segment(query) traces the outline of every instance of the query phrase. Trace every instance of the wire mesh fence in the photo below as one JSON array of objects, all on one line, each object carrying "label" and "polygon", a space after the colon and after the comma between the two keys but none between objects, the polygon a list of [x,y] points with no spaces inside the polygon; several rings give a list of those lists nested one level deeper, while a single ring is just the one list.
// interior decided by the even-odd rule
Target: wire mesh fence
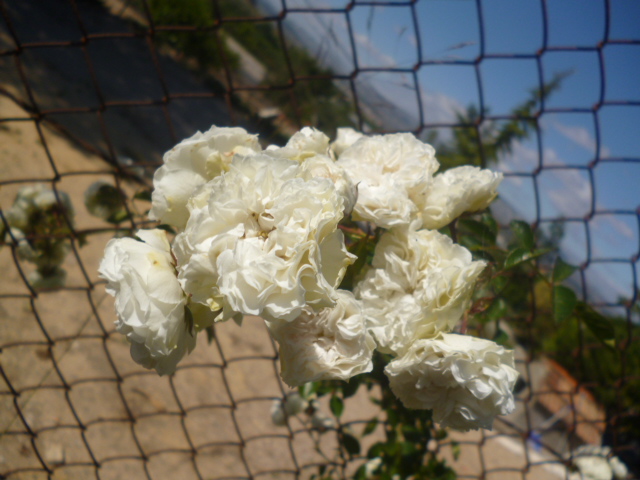
[{"label": "wire mesh fence", "polygon": [[[290,392],[279,378],[277,349],[259,319],[246,319],[241,334],[231,322],[216,326],[211,343],[200,335],[199,346],[168,379],[132,363],[127,342],[113,328],[114,310],[96,271],[108,239],[146,226],[152,174],[165,152],[183,138],[212,125],[240,125],[275,144],[306,124],[331,132],[348,125],[366,132],[410,131],[427,141],[465,143],[469,154],[460,160],[503,170],[513,198],[531,206],[525,211],[498,204],[496,215],[503,223],[522,217],[549,239],[561,231],[554,246],[569,250],[580,266],[571,279],[579,298],[617,321],[616,347],[603,347],[578,324],[566,326],[567,343],[557,342],[553,353],[539,336],[548,327],[549,303],[535,276],[520,278],[525,314],[509,325],[519,338],[515,356],[523,380],[515,413],[497,422],[492,432],[454,433],[428,447],[450,461],[459,478],[570,478],[570,452],[581,444],[606,445],[638,476],[638,351],[638,260],[640,256],[640,209],[632,194],[614,206],[602,201],[604,168],[626,166],[609,174],[632,175],[640,159],[634,148],[611,149],[612,128],[634,137],[630,121],[640,108],[638,95],[619,87],[610,51],[621,47],[631,59],[640,48],[640,37],[619,37],[614,21],[625,14],[618,1],[594,2],[602,15],[602,29],[593,41],[562,43],[553,36],[562,21],[553,2],[534,2],[541,42],[527,49],[516,41],[496,44],[489,2],[387,1],[267,2],[127,0],[52,0],[48,2],[0,0],[0,150],[1,154],[0,217],[6,233],[0,251],[3,279],[0,289],[0,478],[43,478],[310,478],[322,464],[336,466],[341,477],[350,477],[366,459],[367,449],[384,433],[381,424],[362,443],[361,455],[340,451],[338,434],[346,427],[359,434],[380,411],[363,390],[345,402],[345,412],[327,432],[313,427],[302,417],[281,428],[270,421],[271,403]],[[38,184],[54,191],[59,230],[31,234],[30,242],[54,237],[66,252],[64,286],[35,285],[36,267],[21,257],[7,214],[21,188]],[[591,55],[597,86],[591,104],[560,104],[545,94],[562,75],[554,76],[549,60],[569,53]],[[572,115],[588,119],[593,137],[587,160],[555,164],[547,147],[549,118]],[[99,179],[123,191],[126,216],[119,222],[102,221],[83,207],[86,190]],[[438,44],[434,22],[453,25],[458,17],[453,4],[463,4],[472,17],[475,41],[449,49]],[[430,95],[430,79],[439,76],[471,92],[467,110],[442,107],[443,97]],[[502,157],[495,152],[500,124],[523,129],[514,139],[530,141],[533,158],[525,165],[517,160],[528,152],[512,148]],[[503,89],[499,75],[528,75],[533,96],[526,92],[508,106],[492,100]],[[549,174],[580,179],[562,193],[569,210],[552,210],[547,201]],[[601,247],[604,229],[617,225],[634,245],[615,256]],[[604,294],[607,274],[619,277],[627,294]],[[407,37],[414,40],[385,49],[374,44]],[[401,18],[400,30],[389,36],[390,18]],[[387,85],[397,102],[379,92]],[[611,120],[612,114],[625,118],[625,126]],[[66,194],[75,210],[62,208]]]}]

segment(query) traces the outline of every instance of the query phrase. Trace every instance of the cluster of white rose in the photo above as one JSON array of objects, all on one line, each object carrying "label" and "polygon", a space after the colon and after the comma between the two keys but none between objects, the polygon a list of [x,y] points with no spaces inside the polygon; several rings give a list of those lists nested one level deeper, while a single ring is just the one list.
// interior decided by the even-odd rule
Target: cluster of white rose
[{"label": "cluster of white rose", "polygon": [[570,455],[571,464],[576,470],[569,475],[569,480],[622,480],[628,477],[628,470],[625,464],[616,456],[612,455],[611,449],[607,446],[589,445],[583,445],[573,451]]},{"label": "cluster of white rose", "polygon": [[65,237],[73,225],[74,211],[68,195],[61,191],[56,192],[42,184],[23,186],[18,192],[12,206],[4,212],[9,228],[6,234],[8,242],[15,244],[17,257],[33,264],[37,268],[27,276],[31,286],[36,289],[53,288],[63,286],[66,278],[66,272],[61,266],[71,249],[69,243]]},{"label": "cluster of white rose", "polygon": [[[395,356],[386,369],[392,390],[408,408],[433,408],[436,421],[463,430],[491,427],[493,418],[515,408],[511,391],[517,377],[512,353],[489,341],[450,333],[469,305],[474,285],[485,264],[472,259],[470,252],[435,230],[445,226],[461,214],[485,209],[494,198],[502,175],[474,167],[458,167],[438,175],[434,148],[408,133],[367,136],[350,129],[339,129],[335,143],[320,131],[308,127],[293,135],[285,146],[261,148],[257,137],[240,128],[214,128],[185,140],[164,155],[164,165],[155,173],[150,218],[171,226],[177,233],[171,245],[164,230],[139,230],[136,239],[112,239],[108,245],[99,272],[108,282],[108,292],[116,296],[117,330],[129,337],[133,359],[160,374],[171,374],[182,357],[194,348],[196,333],[216,322],[232,319],[240,325],[244,315],[260,316],[279,345],[282,379],[291,386],[327,379],[345,380],[371,369],[374,349]],[[341,226],[347,219],[386,229],[376,246],[372,265],[352,291],[338,289],[348,268],[357,258],[348,251]]]}]

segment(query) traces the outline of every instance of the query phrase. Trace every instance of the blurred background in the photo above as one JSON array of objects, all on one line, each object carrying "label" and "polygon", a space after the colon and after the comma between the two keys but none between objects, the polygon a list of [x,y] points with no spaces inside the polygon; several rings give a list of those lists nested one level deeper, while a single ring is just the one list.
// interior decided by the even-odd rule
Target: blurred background
[{"label": "blurred background", "polygon": [[[166,151],[182,139],[212,126],[242,126],[268,144],[282,144],[303,125],[315,126],[334,139],[337,128],[348,126],[369,133],[410,132],[435,146],[443,169],[468,163],[501,171],[506,175],[491,213],[502,226],[518,220],[530,226],[538,245],[551,251],[537,260],[538,270],[521,272],[516,292],[506,293],[499,329],[516,352],[522,378],[516,411],[490,431],[448,435],[429,447],[447,460],[459,478],[510,479],[571,477],[571,452],[581,445],[605,445],[629,467],[628,479],[640,476],[640,369],[638,284],[640,245],[640,3],[634,0],[528,0],[419,0],[413,1],[263,0],[0,0],[0,213],[4,232],[0,260],[4,277],[0,291],[0,478],[309,478],[322,465],[341,464],[346,477],[365,461],[367,441],[363,437],[361,455],[337,455],[339,440],[297,419],[285,428],[272,425],[269,415],[272,402],[288,393],[277,375],[277,352],[261,322],[248,320],[249,335],[224,324],[168,379],[140,369],[130,360],[126,344],[113,330],[114,311],[96,271],[106,242],[116,234],[145,226],[152,175]],[[64,250],[64,282],[47,285],[33,280],[42,267],[25,260],[8,214],[22,188],[35,185],[55,191],[56,228],[27,233],[27,240]],[[558,254],[573,267],[563,282],[599,316],[597,322],[557,321],[551,290],[537,275],[550,269]],[[363,392],[350,398],[336,426],[352,425],[355,432],[379,412]],[[98,180],[115,201],[114,211],[101,217],[85,205],[87,189]],[[594,324],[604,320],[609,341],[603,344]]]}]

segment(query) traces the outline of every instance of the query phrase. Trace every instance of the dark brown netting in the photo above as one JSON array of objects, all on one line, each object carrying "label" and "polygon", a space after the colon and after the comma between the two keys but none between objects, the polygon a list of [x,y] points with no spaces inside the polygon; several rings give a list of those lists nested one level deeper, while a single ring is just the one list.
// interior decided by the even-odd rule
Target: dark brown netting
[{"label": "dark brown netting", "polygon": [[[640,163],[640,159],[606,155],[600,147],[604,107],[639,108],[638,99],[609,100],[603,51],[614,46],[640,47],[640,36],[626,41],[610,36],[611,3],[604,1],[605,31],[598,44],[557,46],[549,44],[548,1],[540,1],[543,42],[536,53],[487,53],[482,0],[476,0],[480,40],[474,58],[430,57],[423,50],[419,21],[418,1],[296,2],[284,1],[276,14],[259,10],[249,1],[188,2],[208,6],[208,13],[185,18],[162,11],[158,0],[0,0],[0,221],[8,229],[6,214],[21,186],[41,184],[53,190],[60,205],[62,191],[70,196],[76,217],[62,213],[60,240],[69,252],[62,266],[68,272],[64,287],[50,289],[31,286],[34,266],[20,258],[13,234],[6,233],[0,252],[0,478],[150,478],[210,479],[309,478],[322,465],[335,465],[342,476],[352,475],[364,459],[337,450],[336,433],[348,424],[357,434],[378,411],[363,391],[348,400],[336,429],[323,433],[294,418],[287,427],[274,426],[270,419],[271,404],[290,390],[280,381],[277,350],[260,319],[247,318],[241,330],[231,322],[217,326],[211,345],[202,333],[198,347],[169,379],[143,369],[131,361],[127,341],[114,330],[114,308],[96,272],[107,240],[149,224],[144,215],[150,206],[145,196],[163,153],[182,139],[211,126],[241,125],[267,143],[280,143],[303,125],[315,125],[333,136],[336,127],[347,125],[370,132],[410,131],[428,141],[435,132],[468,132],[481,166],[496,161],[483,136],[486,126],[514,120],[528,124],[537,147],[536,167],[528,171],[508,170],[504,176],[530,182],[536,215],[527,219],[534,229],[582,228],[585,248],[574,283],[579,299],[625,322],[612,354],[577,324],[571,333],[578,347],[565,352],[564,363],[545,354],[538,326],[551,315],[533,277],[523,283],[528,314],[516,328],[527,345],[517,349],[517,361],[524,380],[515,414],[497,421],[493,432],[455,434],[430,446],[448,459],[460,478],[487,479],[568,478],[567,461],[571,450],[581,444],[606,444],[633,469],[638,469],[638,408],[626,400],[638,395],[637,323],[639,246],[632,255],[602,258],[592,249],[594,223],[606,217],[637,219],[632,236],[640,239],[640,211],[637,203],[618,208],[600,208],[595,170],[598,166]],[[536,73],[535,86],[542,93],[550,80],[544,71],[544,54],[587,51],[598,55],[599,95],[592,107],[549,107],[543,94],[528,110],[491,114],[485,93],[491,85],[482,68],[492,62],[531,62]],[[352,14],[354,8],[403,8],[416,37],[413,65],[405,67],[374,67],[359,59]],[[475,116],[444,121],[422,102],[420,70],[437,65],[471,69],[478,98]],[[593,159],[584,165],[549,165],[545,160],[540,118],[551,113],[591,115],[597,144]],[[318,14],[344,22],[351,67],[333,69],[312,63],[287,29],[291,17]],[[545,214],[540,183],[551,169],[582,175],[591,192],[588,209],[561,218]],[[99,179],[124,191],[126,220],[116,226],[91,215],[83,206],[85,189]],[[402,82],[417,115],[405,119],[390,102],[372,102],[366,79],[379,75]],[[594,295],[598,263],[628,268],[631,295],[613,300]],[[606,409],[592,391],[604,388],[593,378],[613,378]],[[591,376],[592,360],[601,361],[607,377]],[[378,430],[363,443],[362,455],[382,431]],[[318,47],[317,58],[330,54]]]}]

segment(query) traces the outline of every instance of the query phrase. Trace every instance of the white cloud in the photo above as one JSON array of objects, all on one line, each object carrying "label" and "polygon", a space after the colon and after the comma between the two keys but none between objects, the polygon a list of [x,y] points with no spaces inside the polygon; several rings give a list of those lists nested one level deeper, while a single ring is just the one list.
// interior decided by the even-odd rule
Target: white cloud
[{"label": "white cloud", "polygon": [[456,115],[464,110],[461,104],[454,98],[441,93],[427,91],[421,88],[421,98],[425,123],[452,123],[456,122]]},{"label": "white cloud", "polygon": [[627,238],[632,240],[636,237],[634,230],[621,220],[618,217],[611,215],[604,216],[604,220],[609,223],[614,230],[618,233]]},{"label": "white cloud", "polygon": [[[554,116],[549,119],[549,125],[553,127],[562,135],[577,145],[594,154],[596,151],[596,140],[586,128],[577,126],[570,126],[558,121],[556,117]],[[601,155],[605,157],[610,156],[610,150],[605,146],[601,144]]]},{"label": "white cloud", "polygon": [[354,32],[354,40],[359,47],[358,52],[360,55],[363,51],[367,54],[365,56],[359,55],[359,64],[360,63],[368,66],[385,67],[396,67],[397,65],[395,58],[380,51],[373,43],[368,35]]}]

